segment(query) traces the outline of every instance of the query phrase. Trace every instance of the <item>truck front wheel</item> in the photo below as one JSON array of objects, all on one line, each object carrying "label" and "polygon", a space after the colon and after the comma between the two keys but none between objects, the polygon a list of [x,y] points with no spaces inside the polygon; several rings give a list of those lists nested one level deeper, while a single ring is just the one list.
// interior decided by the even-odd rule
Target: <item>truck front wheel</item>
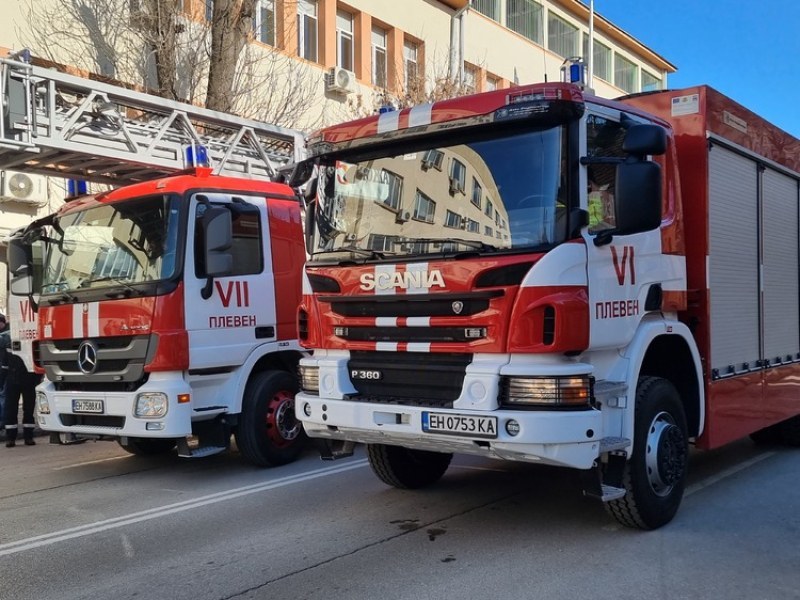
[{"label": "truck front wheel", "polygon": [[300,422],[295,418],[294,403],[298,387],[297,380],[285,371],[272,371],[256,373],[247,384],[240,417],[235,436],[238,449],[247,461],[258,466],[276,466],[286,464],[295,460],[302,450],[306,438]]},{"label": "truck front wheel", "polygon": [[688,440],[685,414],[677,391],[669,381],[656,377],[641,377],[638,382],[635,409],[633,454],[627,462],[623,478],[626,495],[619,499],[608,502],[605,507],[617,521],[626,526],[649,530],[658,528],[672,520],[681,502],[685,486],[688,466]]},{"label": "truck front wheel", "polygon": [[[177,442],[175,439],[163,438],[144,438],[128,437],[118,439],[119,446],[131,454],[139,456],[154,456],[168,453],[175,449]],[[124,444],[122,440],[126,440]]]},{"label": "truck front wheel", "polygon": [[402,489],[413,489],[425,487],[438,481],[446,471],[452,458],[452,454],[409,449],[401,447],[379,444],[368,444],[367,449],[367,456],[372,469],[379,479],[388,485]]}]

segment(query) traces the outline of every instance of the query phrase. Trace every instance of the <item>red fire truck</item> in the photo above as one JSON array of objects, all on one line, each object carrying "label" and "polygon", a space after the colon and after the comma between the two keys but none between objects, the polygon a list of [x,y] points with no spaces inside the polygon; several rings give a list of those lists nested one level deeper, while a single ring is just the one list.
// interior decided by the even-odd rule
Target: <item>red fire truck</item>
[{"label": "red fire truck", "polygon": [[412,489],[434,483],[445,473],[454,452],[581,469],[587,494],[599,498],[619,523],[645,529],[661,527],[675,516],[685,488],[689,446],[711,449],[749,434],[755,439],[800,444],[800,343],[798,261],[798,183],[800,179],[800,142],[709,87],[646,94],[613,101],[597,98],[568,83],[544,83],[439,102],[330,127],[309,139],[309,159],[297,175],[310,178],[306,277],[298,319],[300,340],[314,355],[301,359],[301,388],[295,408],[309,436],[321,439],[327,459],[350,454],[355,443],[364,443],[374,473],[388,485]]},{"label": "red fire truck", "polygon": [[304,142],[301,133],[175,102],[9,60],[2,60],[0,74],[8,92],[0,130],[0,162],[26,174],[66,176],[123,187],[78,197],[11,238],[8,251],[11,304],[35,301],[39,322],[33,352],[38,370],[47,376],[37,391],[38,424],[43,430],[68,436],[115,438],[130,453],[145,455],[177,450],[184,456],[203,456],[227,450],[232,433],[244,458],[258,465],[278,465],[295,459],[305,437],[293,411],[297,366],[302,350],[297,342],[295,321],[305,257],[299,200],[280,172],[302,157]]}]

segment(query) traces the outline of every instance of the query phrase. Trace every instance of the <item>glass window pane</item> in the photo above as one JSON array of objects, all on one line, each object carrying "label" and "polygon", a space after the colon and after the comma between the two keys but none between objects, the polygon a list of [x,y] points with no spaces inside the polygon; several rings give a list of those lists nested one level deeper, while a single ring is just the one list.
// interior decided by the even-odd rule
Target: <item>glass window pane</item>
[{"label": "glass window pane", "polygon": [[483,14],[496,21],[500,20],[500,0],[473,0],[473,8]]},{"label": "glass window pane", "polygon": [[578,28],[574,25],[570,23],[553,13],[549,13],[548,20],[548,49],[566,58],[574,57],[578,55]]},{"label": "glass window pane", "polygon": [[507,0],[506,7],[506,26],[510,29],[539,44],[543,43],[543,6],[534,0]]},{"label": "glass window pane", "polygon": [[637,88],[638,70],[637,65],[619,54],[615,54],[615,76],[614,84],[623,90],[630,93],[638,91]]},{"label": "glass window pane", "polygon": [[648,72],[643,69],[641,75],[641,91],[654,91],[662,89],[661,80],[655,76]]}]

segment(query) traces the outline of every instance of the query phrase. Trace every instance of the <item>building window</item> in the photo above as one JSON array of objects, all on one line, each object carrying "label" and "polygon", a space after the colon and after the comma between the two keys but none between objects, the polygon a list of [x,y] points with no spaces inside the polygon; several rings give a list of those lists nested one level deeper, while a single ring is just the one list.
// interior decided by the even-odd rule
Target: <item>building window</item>
[{"label": "building window", "polygon": [[474,9],[483,14],[496,21],[500,21],[500,0],[473,0],[472,5]]},{"label": "building window", "polygon": [[388,236],[380,234],[370,234],[367,244],[368,248],[372,250],[383,252],[383,251],[390,252],[394,250],[394,248],[398,241],[396,236]]},{"label": "building window", "polygon": [[450,210],[447,210],[445,220],[445,227],[457,229],[461,228],[462,219],[460,215]]},{"label": "building window", "polygon": [[372,30],[372,81],[373,85],[383,88],[387,87],[387,32],[381,28],[373,27]]},{"label": "building window", "polygon": [[494,218],[494,211],[493,204],[489,198],[487,198],[485,210],[484,214],[490,218]]},{"label": "building window", "polygon": [[470,201],[474,205],[480,209],[482,205],[482,188],[480,184],[477,179],[473,177],[472,180],[472,191]]},{"label": "building window", "polygon": [[637,92],[637,65],[619,54],[615,54],[615,69],[614,84],[619,88],[629,93]]},{"label": "building window", "polygon": [[642,68],[641,75],[641,91],[646,92],[652,91],[656,91],[662,89],[661,80],[655,76],[643,69]]},{"label": "building window", "polygon": [[548,49],[563,57],[568,58],[577,56],[579,51],[578,45],[579,41],[579,32],[577,27],[550,11],[548,18]]},{"label": "building window", "polygon": [[506,7],[506,26],[510,29],[532,41],[542,45],[544,35],[543,28],[543,8],[541,4],[533,0],[507,0]]},{"label": "building window", "polygon": [[382,169],[381,174],[381,184],[386,185],[387,195],[383,202],[388,207],[396,211],[399,209],[402,189],[403,178],[395,173]]},{"label": "building window", "polygon": [[494,232],[491,226],[485,225],[484,228],[484,235],[490,238],[494,238]]},{"label": "building window", "polygon": [[204,0],[204,15],[206,21],[211,22],[213,18],[214,0]]},{"label": "building window", "polygon": [[421,162],[421,169],[426,170],[433,168],[441,171],[443,159],[443,152],[435,149],[430,149],[425,152]]},{"label": "building window", "polygon": [[500,88],[499,79],[493,76],[487,75],[486,80],[486,91],[494,91]]},{"label": "building window", "polygon": [[405,81],[406,91],[416,91],[418,84],[419,71],[418,58],[418,45],[412,42],[406,41],[404,45]]},{"label": "building window", "polygon": [[345,70],[353,71],[354,59],[354,38],[353,15],[345,11],[337,10],[337,27],[336,31],[337,45],[337,65]]},{"label": "building window", "polygon": [[298,0],[297,26],[298,36],[298,55],[303,58],[316,62],[318,61],[318,31],[317,4],[315,0]]},{"label": "building window", "polygon": [[477,221],[470,219],[466,219],[466,231],[473,233],[480,233],[480,227]]},{"label": "building window", "polygon": [[417,190],[416,194],[413,219],[429,223],[433,223],[435,210],[435,202],[419,190]]},{"label": "building window", "polygon": [[[595,39],[594,43],[593,62],[593,75],[598,77],[608,82],[612,82],[612,52],[610,48],[599,42]],[[583,39],[583,56],[588,58],[589,52],[589,36],[585,33]]]},{"label": "building window", "polygon": [[478,76],[477,72],[477,68],[470,65],[464,65],[464,70],[462,86],[464,94],[471,94],[477,92],[477,80]]},{"label": "building window", "polygon": [[254,33],[257,40],[267,45],[275,46],[275,11],[274,0],[257,0],[255,8],[254,23]]},{"label": "building window", "polygon": [[457,192],[465,193],[466,187],[466,168],[464,164],[457,159],[453,159],[451,163],[450,174],[450,194],[453,195]]}]

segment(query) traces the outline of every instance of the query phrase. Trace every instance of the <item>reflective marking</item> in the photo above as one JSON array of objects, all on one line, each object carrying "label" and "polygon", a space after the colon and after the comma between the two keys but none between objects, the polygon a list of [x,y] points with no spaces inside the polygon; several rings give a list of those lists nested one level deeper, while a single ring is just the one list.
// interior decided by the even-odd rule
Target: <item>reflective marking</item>
[{"label": "reflective marking", "polygon": [[426,352],[424,353],[430,352],[431,343],[427,342],[409,342],[407,345],[407,351],[410,352]]},{"label": "reflective marking", "polygon": [[79,338],[84,338],[83,323],[83,303],[74,303],[72,306],[72,337]]},{"label": "reflective marking", "polygon": [[426,316],[421,317],[408,317],[406,325],[409,327],[430,327],[430,317]]},{"label": "reflective marking", "polygon": [[0,545],[0,557],[55,544],[61,542],[94,534],[210,505],[265,491],[295,484],[364,467],[369,463],[365,458],[354,462],[330,468],[319,469],[305,473],[286,477],[267,482],[240,487],[204,496],[191,500],[156,507],[142,511],[37,536]]},{"label": "reflective marking", "polygon": [[377,128],[379,133],[383,133],[398,130],[399,126],[399,122],[400,110],[394,110],[379,115]]},{"label": "reflective marking", "polygon": [[99,320],[99,314],[100,302],[93,302],[88,305],[89,310],[87,323],[88,327],[87,337],[99,337],[100,333]]},{"label": "reflective marking", "polygon": [[398,348],[398,342],[376,342],[376,351],[385,351],[396,352]]},{"label": "reflective marking", "polygon": [[423,125],[430,125],[432,118],[432,110],[433,104],[430,103],[426,104],[418,105],[410,109],[408,127],[413,127]]},{"label": "reflective marking", "polygon": [[381,327],[393,327],[391,328],[397,327],[397,317],[376,317],[376,326]]}]

